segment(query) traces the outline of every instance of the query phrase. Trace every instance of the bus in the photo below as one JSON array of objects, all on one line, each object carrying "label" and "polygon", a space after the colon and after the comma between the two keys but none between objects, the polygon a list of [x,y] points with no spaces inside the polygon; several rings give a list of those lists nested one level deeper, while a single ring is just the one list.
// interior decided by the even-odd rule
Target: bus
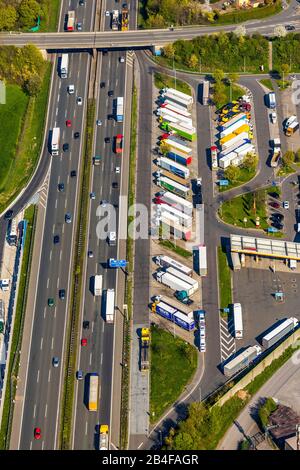
[{"label": "bus", "polygon": [[98,411],[98,406],[99,386],[99,375],[96,373],[91,373],[89,377],[89,389],[88,410],[91,411]]}]

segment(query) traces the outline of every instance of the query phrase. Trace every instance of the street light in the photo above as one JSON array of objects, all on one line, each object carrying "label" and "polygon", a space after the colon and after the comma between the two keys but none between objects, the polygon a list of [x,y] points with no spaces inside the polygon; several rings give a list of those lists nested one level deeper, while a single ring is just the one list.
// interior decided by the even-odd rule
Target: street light
[{"label": "street light", "polygon": [[244,217],[243,221],[246,229],[246,224],[248,219],[247,219],[248,218]]}]

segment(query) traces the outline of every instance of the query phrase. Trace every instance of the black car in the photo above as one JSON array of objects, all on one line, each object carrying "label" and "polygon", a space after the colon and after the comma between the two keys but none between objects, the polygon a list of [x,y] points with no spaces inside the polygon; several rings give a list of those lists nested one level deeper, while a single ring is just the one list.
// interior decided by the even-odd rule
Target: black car
[{"label": "black car", "polygon": [[89,321],[83,321],[83,329],[89,329]]},{"label": "black car", "polygon": [[65,298],[65,289],[60,289],[59,292],[59,298],[62,300],[66,299]]},{"label": "black car", "polygon": [[68,143],[64,143],[63,146],[63,151],[65,152],[69,150],[69,144]]},{"label": "black car", "polygon": [[55,235],[53,239],[54,244],[58,244],[60,240],[59,235]]},{"label": "black car", "polygon": [[106,142],[104,143],[110,143],[111,141],[110,137],[105,137],[104,141]]},{"label": "black car", "polygon": [[13,214],[13,210],[8,210],[5,214],[5,219],[10,219],[11,218]]},{"label": "black car", "polygon": [[85,0],[79,0],[79,4],[80,6],[84,6],[85,2]]},{"label": "black car", "polygon": [[103,55],[107,55],[108,53],[108,49],[103,49]]},{"label": "black car", "polygon": [[113,90],[109,90],[108,92],[108,96],[110,96],[110,97],[114,95],[114,91]]},{"label": "black car", "polygon": [[59,183],[58,186],[58,190],[61,192],[63,192],[65,188],[64,183]]},{"label": "black car", "polygon": [[101,82],[100,84],[100,88],[104,88],[106,84],[104,83],[106,82]]},{"label": "black car", "polygon": [[269,196],[274,197],[272,198],[278,199],[280,197],[278,193],[274,192],[270,192],[272,193],[269,193]]},{"label": "black car", "polygon": [[283,229],[283,225],[281,223],[277,222],[273,222],[271,225],[279,230]]},{"label": "black car", "polygon": [[128,7],[127,3],[123,3],[122,7],[124,8],[128,8]]},{"label": "black car", "polygon": [[288,31],[290,31],[295,30],[295,26],[291,25],[285,25],[285,29]]},{"label": "black car", "polygon": [[76,177],[77,173],[76,170],[72,170],[70,173],[71,178],[72,177]]},{"label": "black car", "polygon": [[112,184],[112,188],[117,189],[118,189],[119,185],[118,186],[118,182],[113,182]]},{"label": "black car", "polygon": [[80,133],[79,132],[75,132],[74,135],[74,139],[78,139],[80,137]]},{"label": "black car", "polygon": [[283,220],[284,219],[284,215],[280,213],[275,213],[274,212],[273,217],[279,220]]},{"label": "black car", "polygon": [[110,113],[107,117],[108,120],[110,120],[114,119],[114,116],[111,114]]}]

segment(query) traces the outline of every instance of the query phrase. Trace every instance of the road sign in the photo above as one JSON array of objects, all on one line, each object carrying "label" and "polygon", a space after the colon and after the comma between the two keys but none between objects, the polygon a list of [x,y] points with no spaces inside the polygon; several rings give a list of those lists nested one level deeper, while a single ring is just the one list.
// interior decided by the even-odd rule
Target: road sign
[{"label": "road sign", "polygon": [[228,186],[229,184],[229,180],[225,179],[221,179],[223,180],[218,180],[219,185],[222,186]]},{"label": "road sign", "polygon": [[112,268],[125,268],[127,265],[127,261],[125,260],[117,260],[113,258],[110,258],[109,261],[109,267]]},{"label": "road sign", "polygon": [[270,233],[274,233],[278,232],[278,229],[274,227],[268,227],[267,231]]}]

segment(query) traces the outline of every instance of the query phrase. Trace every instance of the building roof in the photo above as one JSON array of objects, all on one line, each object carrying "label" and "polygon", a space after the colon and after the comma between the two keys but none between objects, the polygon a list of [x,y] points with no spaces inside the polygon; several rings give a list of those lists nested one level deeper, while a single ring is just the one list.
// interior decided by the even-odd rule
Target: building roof
[{"label": "building roof", "polygon": [[275,440],[279,440],[286,439],[295,435],[296,431],[296,425],[300,423],[300,416],[291,408],[284,405],[278,405],[277,409],[270,415],[269,422],[270,425],[278,425],[272,429],[270,429],[270,433]]},{"label": "building roof", "polygon": [[290,259],[300,260],[300,243],[293,242],[274,239],[260,238],[246,236],[236,235],[230,235],[231,251],[241,253],[264,256],[271,258],[275,258]]}]

